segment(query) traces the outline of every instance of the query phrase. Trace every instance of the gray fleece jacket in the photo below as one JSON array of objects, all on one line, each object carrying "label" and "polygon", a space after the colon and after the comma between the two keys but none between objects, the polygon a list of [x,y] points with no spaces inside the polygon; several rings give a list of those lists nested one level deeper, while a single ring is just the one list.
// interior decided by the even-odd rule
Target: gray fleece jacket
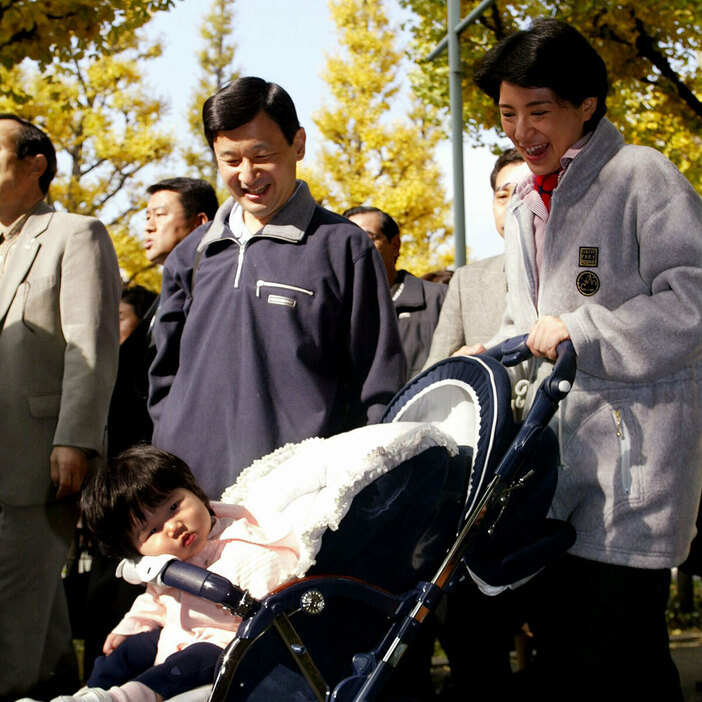
[{"label": "gray fleece jacket", "polygon": [[[577,541],[570,553],[593,560],[642,568],[668,568],[684,561],[692,539],[702,480],[702,200],[678,170],[654,149],[625,144],[619,132],[606,117],[564,174],[553,198],[547,227],[543,262],[537,294],[532,212],[516,196],[509,205],[505,231],[506,248],[507,308],[498,339],[528,332],[539,316],[561,316],[569,331],[578,356],[578,374],[574,388],[562,404],[557,419],[561,453],[559,482],[552,509],[555,517],[570,521],[577,529]],[[551,363],[536,362],[538,379],[550,372]]]}]

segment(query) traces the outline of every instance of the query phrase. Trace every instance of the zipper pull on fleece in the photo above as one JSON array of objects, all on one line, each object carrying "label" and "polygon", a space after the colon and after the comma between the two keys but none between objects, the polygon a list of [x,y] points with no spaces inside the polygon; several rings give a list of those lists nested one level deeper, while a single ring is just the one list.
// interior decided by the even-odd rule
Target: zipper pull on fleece
[{"label": "zipper pull on fleece", "polygon": [[626,428],[623,422],[621,410],[615,408],[612,413],[614,418],[616,436],[619,440],[622,489],[626,495],[630,495],[632,485],[631,462],[631,444],[629,434],[625,429]]}]

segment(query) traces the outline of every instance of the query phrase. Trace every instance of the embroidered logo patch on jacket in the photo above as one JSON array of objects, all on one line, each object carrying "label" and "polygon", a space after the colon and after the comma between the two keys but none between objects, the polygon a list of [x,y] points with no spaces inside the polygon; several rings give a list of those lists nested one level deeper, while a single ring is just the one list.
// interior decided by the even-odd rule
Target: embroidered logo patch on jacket
[{"label": "embroidered logo patch on jacket", "polygon": [[579,247],[579,266],[591,268],[598,267],[598,257],[599,251],[598,247]]},{"label": "embroidered logo patch on jacket", "polygon": [[576,277],[576,287],[581,294],[588,297],[594,295],[600,289],[600,279],[594,272],[587,270],[589,271],[583,271]]}]

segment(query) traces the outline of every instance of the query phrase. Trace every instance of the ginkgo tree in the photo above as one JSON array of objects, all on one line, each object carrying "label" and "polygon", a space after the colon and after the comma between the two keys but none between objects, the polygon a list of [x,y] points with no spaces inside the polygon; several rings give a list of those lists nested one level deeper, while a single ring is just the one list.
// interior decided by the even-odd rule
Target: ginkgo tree
[{"label": "ginkgo tree", "polygon": [[[174,0],[0,0],[0,65],[10,68],[26,59],[34,60],[46,65],[57,59],[65,60],[80,58],[87,54],[93,56],[114,45],[123,36],[144,25],[155,12],[167,10],[174,6]],[[6,84],[0,93],[12,87]]]},{"label": "ginkgo tree", "polygon": [[436,268],[443,268],[451,259],[452,253],[445,244],[450,234],[449,207],[435,155],[435,147],[443,136],[434,109],[400,91],[403,54],[396,46],[396,29],[390,23],[382,0],[330,0],[330,17],[336,23],[339,52],[327,55],[324,75],[333,104],[323,106],[312,117],[322,136],[322,144],[318,152],[306,158],[315,165],[301,169],[301,174],[309,181],[314,197],[331,209],[340,212],[355,205],[371,205],[387,211],[399,224],[403,243],[399,265],[419,275]]},{"label": "ginkgo tree", "polygon": [[[50,136],[58,154],[59,173],[51,185],[48,197],[57,208],[101,218],[113,237],[125,278],[150,269],[139,242],[129,234],[129,218],[144,205],[144,183],[141,179],[143,170],[170,157],[174,149],[174,138],[160,122],[166,105],[142,83],[143,62],[160,55],[161,47],[157,42],[148,42],[132,34],[122,34],[118,42],[93,59],[54,60],[42,70],[34,63],[26,62],[9,70],[0,68],[0,81],[16,85],[28,98],[0,95],[0,111],[17,113],[45,130]],[[138,281],[151,287],[158,287],[160,276],[153,270]]]},{"label": "ginkgo tree", "polygon": [[[607,101],[608,115],[630,142],[652,146],[666,154],[681,170],[702,194],[702,19],[699,0],[530,0],[519,2],[496,0],[493,6],[463,32],[460,39],[463,80],[463,119],[468,137],[473,143],[486,143],[487,130],[499,130],[499,119],[496,108],[476,87],[472,78],[476,61],[499,40],[528,23],[530,18],[547,15],[556,17],[573,25],[587,37],[600,54],[608,67],[611,86]],[[413,11],[411,52],[418,66],[412,78],[415,90],[426,102],[440,108],[448,107],[448,73],[446,52],[430,63],[423,60],[447,33],[447,3],[442,0],[399,0],[404,7]],[[475,0],[461,2],[461,17],[465,17],[478,5]]]},{"label": "ginkgo tree", "polygon": [[[188,111],[188,123],[194,141],[183,150],[183,156],[191,174],[195,177],[205,178],[216,189],[218,171],[215,157],[205,138],[202,123],[202,106],[207,98],[225,85],[238,77],[239,73],[234,67],[235,44],[232,40],[232,33],[234,0],[213,0],[210,10],[204,18],[200,28],[200,34],[203,41],[203,47],[198,53],[197,57],[200,70],[194,91],[190,99]],[[225,194],[219,192],[220,202]]]}]

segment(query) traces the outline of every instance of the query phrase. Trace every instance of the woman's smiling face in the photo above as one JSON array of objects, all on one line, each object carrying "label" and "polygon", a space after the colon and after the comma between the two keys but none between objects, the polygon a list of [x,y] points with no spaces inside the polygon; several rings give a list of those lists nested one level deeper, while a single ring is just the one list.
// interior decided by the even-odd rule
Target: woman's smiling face
[{"label": "woman's smiling face", "polygon": [[586,98],[581,105],[577,107],[557,97],[551,88],[526,88],[504,81],[500,87],[499,106],[503,130],[513,143],[532,172],[538,175],[544,175],[559,170],[561,158],[569,148],[585,135],[584,125],[592,116],[597,106],[597,97]]}]

